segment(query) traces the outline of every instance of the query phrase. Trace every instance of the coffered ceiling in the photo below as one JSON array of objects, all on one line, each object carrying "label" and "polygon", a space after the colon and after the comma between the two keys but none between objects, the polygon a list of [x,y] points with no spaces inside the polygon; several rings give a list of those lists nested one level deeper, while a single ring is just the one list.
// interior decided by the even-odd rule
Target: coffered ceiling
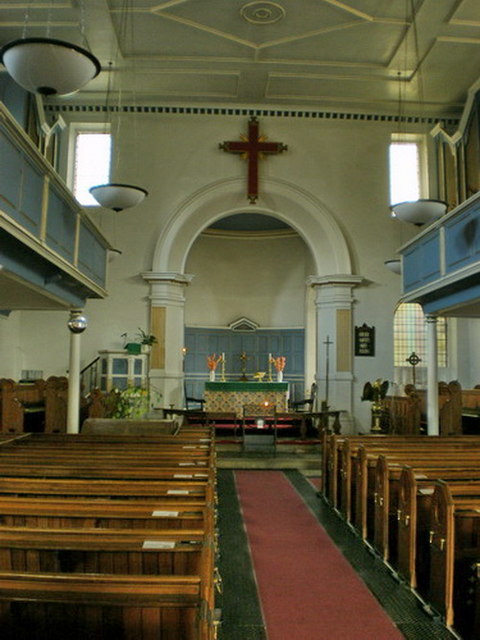
[{"label": "coffered ceiling", "polygon": [[11,0],[0,4],[0,45],[22,36],[49,36],[85,45],[98,57],[104,70],[79,93],[63,100],[85,103],[105,103],[108,62],[112,61],[112,93],[121,88],[124,102],[146,105],[191,105],[240,106],[334,110],[356,112],[397,113],[401,102],[403,110],[431,115],[459,113],[464,105],[468,90],[480,77],[480,0],[282,0],[276,1],[210,0]]}]

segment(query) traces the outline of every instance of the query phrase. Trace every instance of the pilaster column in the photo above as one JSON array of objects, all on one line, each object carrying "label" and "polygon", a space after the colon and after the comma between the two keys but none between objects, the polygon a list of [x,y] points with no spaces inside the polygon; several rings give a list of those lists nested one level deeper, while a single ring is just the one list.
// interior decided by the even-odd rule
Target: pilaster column
[{"label": "pilaster column", "polygon": [[351,416],[353,405],[353,328],[352,311],[354,299],[352,294],[353,288],[359,285],[363,280],[362,276],[348,275],[337,275],[335,276],[310,276],[306,282],[315,289],[317,358],[316,369],[316,378],[319,389],[319,401],[326,400],[330,408],[345,410],[349,413],[342,417],[343,432],[352,431]]},{"label": "pilaster column", "polygon": [[157,337],[158,342],[152,346],[149,377],[151,390],[160,394],[160,406],[167,406],[171,404],[181,409],[184,405],[184,379],[183,364],[185,288],[192,280],[194,276],[172,272],[149,272],[141,275],[150,285],[151,312],[150,317],[150,332]]},{"label": "pilaster column", "polygon": [[427,431],[428,435],[439,435],[439,408],[438,385],[437,328],[437,317],[432,315],[426,315],[426,331],[427,353]]}]

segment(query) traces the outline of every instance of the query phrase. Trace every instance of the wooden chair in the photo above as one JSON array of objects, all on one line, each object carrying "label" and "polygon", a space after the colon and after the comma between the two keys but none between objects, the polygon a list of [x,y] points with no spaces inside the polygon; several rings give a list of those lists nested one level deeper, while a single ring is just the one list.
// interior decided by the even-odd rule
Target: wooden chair
[{"label": "wooden chair", "polygon": [[291,402],[290,407],[293,411],[308,411],[312,412],[314,408],[315,403],[318,389],[318,385],[314,382],[311,386],[310,390],[310,394],[309,398],[303,400],[295,401]]}]

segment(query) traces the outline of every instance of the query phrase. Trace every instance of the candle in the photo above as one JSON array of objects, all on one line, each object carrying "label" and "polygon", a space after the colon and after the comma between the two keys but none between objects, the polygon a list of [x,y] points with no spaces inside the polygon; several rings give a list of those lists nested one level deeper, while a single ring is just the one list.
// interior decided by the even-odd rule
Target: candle
[{"label": "candle", "polygon": [[225,354],[226,353],[222,352],[222,362],[225,362]]}]

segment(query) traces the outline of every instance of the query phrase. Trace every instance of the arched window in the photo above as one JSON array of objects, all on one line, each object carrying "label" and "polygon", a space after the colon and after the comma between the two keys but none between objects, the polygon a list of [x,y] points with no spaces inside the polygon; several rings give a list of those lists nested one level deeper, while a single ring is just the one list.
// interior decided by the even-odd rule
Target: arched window
[{"label": "arched window", "polygon": [[[426,336],[425,317],[421,305],[414,303],[402,303],[397,307],[394,317],[394,366],[399,367],[409,366],[406,360],[414,351],[422,361],[418,366],[426,367]],[[437,322],[437,327],[438,367],[447,367],[447,325],[445,317],[438,317]]]}]

